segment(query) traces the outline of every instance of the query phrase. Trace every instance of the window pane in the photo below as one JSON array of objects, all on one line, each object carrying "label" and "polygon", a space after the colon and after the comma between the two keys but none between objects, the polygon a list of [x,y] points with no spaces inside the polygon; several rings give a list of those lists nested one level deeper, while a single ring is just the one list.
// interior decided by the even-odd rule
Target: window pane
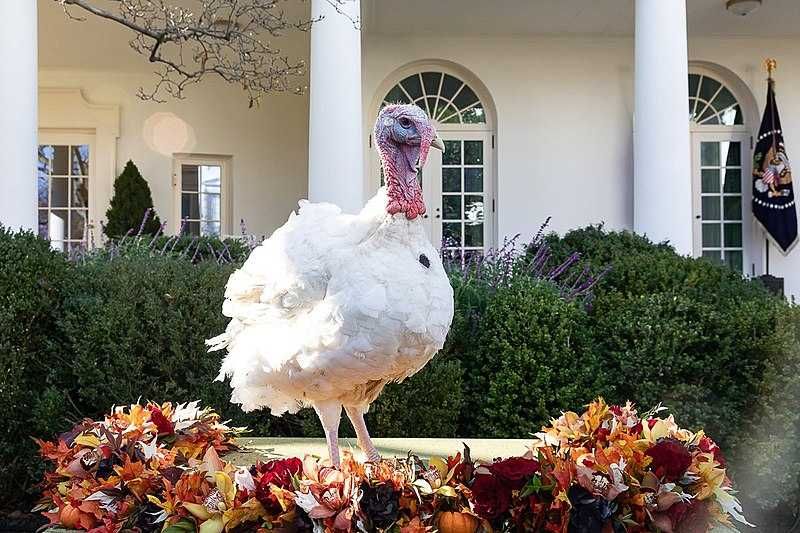
[{"label": "window pane", "polygon": [[53,175],[68,175],[68,146],[53,146],[53,155],[51,165]]},{"label": "window pane", "polygon": [[721,247],[721,225],[717,223],[715,224],[710,224],[704,223],[702,226],[702,246],[709,248],[717,248]]},{"label": "window pane", "polygon": [[84,240],[86,237],[85,230],[86,232],[86,220],[87,214],[86,210],[71,210],[70,215],[70,233],[69,238],[75,240]]},{"label": "window pane", "polygon": [[469,124],[486,123],[484,109],[480,106],[476,106],[467,110],[462,113],[462,117],[464,122]]},{"label": "window pane", "polygon": [[703,169],[701,172],[702,179],[701,190],[704,193],[720,193],[720,171],[717,169]]},{"label": "window pane", "polygon": [[51,179],[51,207],[67,207],[68,203],[68,178],[59,178],[55,177]]},{"label": "window pane", "polygon": [[719,166],[720,162],[719,142],[701,142],[701,166]]},{"label": "window pane", "polygon": [[200,224],[201,231],[201,235],[208,236],[220,236],[220,221],[201,221]]},{"label": "window pane", "polygon": [[736,99],[727,88],[723,87],[716,97],[712,103],[717,109],[722,110],[732,106],[736,103]]},{"label": "window pane", "polygon": [[70,178],[71,183],[70,206],[73,207],[88,207],[88,187],[87,178],[81,178]]},{"label": "window pane", "polygon": [[464,186],[466,192],[483,192],[483,168],[465,168],[465,182]]},{"label": "window pane", "polygon": [[[708,125],[719,124],[719,117],[716,110],[711,106],[707,106],[705,109],[696,120],[701,124]],[[701,108],[703,107],[699,106]]]},{"label": "window pane", "polygon": [[464,196],[464,219],[473,222],[482,222],[484,219],[484,205],[483,196],[469,195]]},{"label": "window pane", "polygon": [[726,193],[740,193],[742,189],[742,184],[741,169],[725,169],[723,172],[723,191]]},{"label": "window pane", "polygon": [[716,264],[721,264],[722,258],[721,251],[702,251],[702,257],[707,259]]},{"label": "window pane", "polygon": [[436,116],[439,99],[435,97],[430,97],[426,99],[428,108],[429,116]]},{"label": "window pane", "polygon": [[691,98],[697,95],[697,91],[699,84],[700,79],[700,75],[696,74],[689,74],[688,79],[688,93]]},{"label": "window pane", "polygon": [[441,95],[448,100],[452,99],[456,92],[463,84],[460,80],[448,74],[444,74],[444,79],[442,84]]},{"label": "window pane", "polygon": [[725,164],[727,166],[741,166],[741,143],[737,141],[733,141],[731,142],[725,142],[721,143],[722,145],[723,154],[727,154],[725,156],[726,161]]},{"label": "window pane", "polygon": [[444,110],[440,108],[437,119],[442,123],[460,123],[461,119],[456,109],[452,105],[448,105]]},{"label": "window pane", "polygon": [[200,219],[199,199],[199,195],[190,193],[182,193],[182,200],[181,219]]},{"label": "window pane", "polygon": [[54,156],[55,150],[53,146],[49,145],[39,145],[38,150],[39,170],[43,173],[48,175],[52,173],[52,160]]},{"label": "window pane", "polygon": [[702,220],[721,220],[720,198],[716,196],[712,196],[710,197],[703,197],[701,201],[702,203]]},{"label": "window pane", "polygon": [[443,241],[442,244],[445,247],[461,247],[461,231],[462,223],[443,223],[442,228]]},{"label": "window pane", "polygon": [[443,205],[443,219],[448,220],[461,220],[461,195],[446,195],[442,197]]},{"label": "window pane", "polygon": [[220,195],[210,195],[202,194],[200,200],[200,218],[203,220],[220,220]]},{"label": "window pane", "polygon": [[181,181],[181,187],[183,191],[198,191],[199,166],[195,165],[181,165],[181,172],[182,176]]},{"label": "window pane", "polygon": [[461,141],[444,141],[445,148],[443,156],[442,163],[446,165],[457,165],[461,164]]},{"label": "window pane", "polygon": [[721,85],[719,82],[711,78],[704,76],[701,83],[700,90],[699,94],[700,98],[706,101],[710,101],[713,97]]},{"label": "window pane", "polygon": [[483,246],[484,238],[483,240],[484,230],[483,223],[473,224],[466,223],[464,228],[465,246],[475,246],[473,247]]},{"label": "window pane", "polygon": [[386,102],[393,103],[408,103],[408,99],[405,95],[401,89],[399,85],[391,89],[384,99]]},{"label": "window pane", "polygon": [[47,207],[49,203],[49,176],[40,169],[37,175],[37,203],[39,207]]},{"label": "window pane", "polygon": [[725,263],[729,265],[732,268],[737,271],[742,272],[743,268],[743,255],[742,251],[725,251]]},{"label": "window pane", "polygon": [[439,85],[441,80],[442,74],[435,72],[426,72],[422,74],[422,78],[424,86],[425,92],[428,95],[437,95],[439,90]]},{"label": "window pane", "polygon": [[221,166],[200,166],[201,187],[201,191],[205,193],[219,194],[221,190]]},{"label": "window pane", "polygon": [[199,236],[200,234],[200,221],[195,221],[193,222],[187,222],[184,226],[184,234]]},{"label": "window pane", "polygon": [[461,109],[468,107],[474,103],[478,102],[478,98],[469,86],[464,86],[463,88],[455,98],[454,100],[455,106]]},{"label": "window pane", "polygon": [[742,223],[729,223],[724,225],[724,243],[725,247],[742,247]]},{"label": "window pane", "polygon": [[416,99],[422,96],[422,88],[419,77],[419,76],[415,74],[410,76],[400,83],[412,99]]},{"label": "window pane", "polygon": [[86,145],[71,146],[71,174],[76,175],[89,176],[89,145]]},{"label": "window pane", "polygon": [[[442,168],[442,190],[445,192],[461,192],[461,168]],[[471,168],[466,170],[472,170]]]},{"label": "window pane", "polygon": [[471,165],[478,165],[483,164],[483,141],[464,141],[464,164]]},{"label": "window pane", "polygon": [[39,209],[38,212],[38,236],[45,239],[49,237],[48,228],[48,211],[45,209]]},{"label": "window pane", "polygon": [[68,220],[68,210],[52,210],[48,218],[48,235],[51,241],[62,241],[67,238]]},{"label": "window pane", "polygon": [[742,220],[742,202],[741,197],[727,197],[723,198],[724,212],[724,216],[725,220]]}]

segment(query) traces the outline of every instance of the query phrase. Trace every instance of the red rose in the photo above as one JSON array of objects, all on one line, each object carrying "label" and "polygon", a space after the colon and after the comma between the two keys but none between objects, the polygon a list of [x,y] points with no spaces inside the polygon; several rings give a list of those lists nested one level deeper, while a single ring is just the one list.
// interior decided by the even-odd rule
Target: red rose
[{"label": "red rose", "polygon": [[503,484],[514,490],[520,490],[533,476],[539,470],[539,464],[536,460],[519,457],[513,457],[491,464],[488,468]]},{"label": "red rose", "polygon": [[302,461],[297,458],[286,458],[288,459],[275,460],[256,465],[256,472],[254,476],[256,488],[255,494],[256,498],[260,501],[269,514],[280,515],[283,511],[277,498],[270,490],[270,485],[274,485],[283,489],[292,489],[292,477],[300,474],[302,470]]},{"label": "red rose", "polygon": [[496,476],[489,474],[482,474],[476,476],[473,484],[471,488],[474,501],[475,512],[480,516],[489,520],[493,520],[509,510],[511,503],[511,488],[501,483]]},{"label": "red rose", "polygon": [[692,461],[691,453],[681,442],[673,438],[663,438],[644,453],[653,459],[650,466],[652,471],[658,476],[668,482],[674,482],[680,479],[689,467]]},{"label": "red rose", "polygon": [[154,406],[150,406],[151,417],[151,421],[155,424],[159,434],[169,435],[175,432],[173,422],[167,419],[159,408]]},{"label": "red rose", "polygon": [[720,464],[721,468],[726,468],[726,460],[723,455],[720,448],[713,440],[706,436],[704,436],[699,442],[698,446],[701,451],[705,453],[712,453],[715,461]]}]

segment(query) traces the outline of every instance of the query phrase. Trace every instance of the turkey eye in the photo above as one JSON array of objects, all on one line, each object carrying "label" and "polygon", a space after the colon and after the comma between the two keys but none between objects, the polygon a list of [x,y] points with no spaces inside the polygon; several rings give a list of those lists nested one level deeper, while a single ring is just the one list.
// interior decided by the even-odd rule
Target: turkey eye
[{"label": "turkey eye", "polygon": [[404,128],[410,128],[412,123],[409,119],[405,117],[402,117],[398,119],[399,124]]}]

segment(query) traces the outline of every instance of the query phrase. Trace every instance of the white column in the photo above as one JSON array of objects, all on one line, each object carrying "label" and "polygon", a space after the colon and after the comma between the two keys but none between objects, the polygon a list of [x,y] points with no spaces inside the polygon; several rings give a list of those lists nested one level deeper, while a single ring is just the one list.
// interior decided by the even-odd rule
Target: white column
[{"label": "white column", "polygon": [[357,212],[364,204],[362,110],[361,85],[361,34],[353,21],[360,18],[360,0],[347,0],[338,7],[345,13],[338,13],[328,0],[312,0],[312,18],[325,17],[311,27],[310,80],[309,153],[309,200],[316,202],[324,201],[337,204],[347,212]]},{"label": "white column", "polygon": [[686,14],[685,0],[635,0],[635,106],[634,129],[634,231],[647,235],[654,241],[669,240],[680,254],[692,254],[692,195],[690,138],[688,114],[688,68]]},{"label": "white column", "polygon": [[37,188],[35,176],[36,172],[38,127],[37,120],[38,87],[37,36],[37,0],[1,0],[0,5],[0,189],[0,222],[11,229],[24,228],[34,230],[37,222],[36,203]]}]

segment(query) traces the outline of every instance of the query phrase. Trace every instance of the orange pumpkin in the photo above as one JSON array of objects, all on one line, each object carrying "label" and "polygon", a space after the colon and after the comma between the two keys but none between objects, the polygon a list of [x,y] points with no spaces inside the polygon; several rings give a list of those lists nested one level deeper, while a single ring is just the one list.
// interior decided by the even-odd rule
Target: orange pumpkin
[{"label": "orange pumpkin", "polygon": [[78,508],[73,506],[69,503],[66,503],[59,513],[59,521],[62,526],[67,529],[78,529],[80,525],[81,512]]},{"label": "orange pumpkin", "polygon": [[436,524],[440,533],[475,533],[480,523],[476,517],[467,513],[447,511],[439,512]]}]

